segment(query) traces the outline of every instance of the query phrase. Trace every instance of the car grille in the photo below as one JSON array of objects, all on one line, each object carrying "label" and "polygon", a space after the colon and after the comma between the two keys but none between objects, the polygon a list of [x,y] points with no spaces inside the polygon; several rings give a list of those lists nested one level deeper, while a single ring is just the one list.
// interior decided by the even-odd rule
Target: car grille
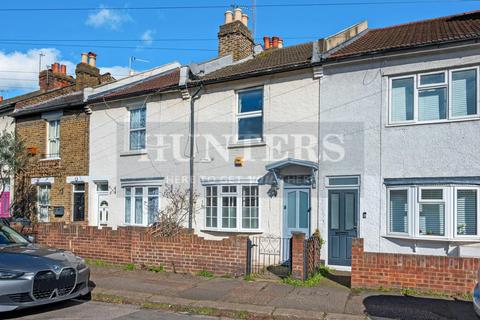
[{"label": "car grille", "polygon": [[11,294],[7,295],[10,300],[16,303],[21,303],[32,302],[33,300],[30,295],[29,293],[19,293],[15,294]]},{"label": "car grille", "polygon": [[74,293],[78,292],[82,290],[86,287],[86,283],[84,282],[77,284],[72,292],[73,293]]},{"label": "car grille", "polygon": [[51,271],[42,271],[37,273],[34,279],[33,289],[32,293],[35,299],[39,300],[43,299],[47,299],[53,296],[55,289],[58,296],[63,296],[69,294],[73,290],[75,286],[76,277],[76,273],[74,269],[70,268],[66,268],[59,274],[58,279],[55,273]]},{"label": "car grille", "polygon": [[76,274],[75,270],[71,268],[67,268],[62,271],[59,277],[58,282],[57,293],[59,296],[63,296],[68,294],[74,289],[76,280]]}]

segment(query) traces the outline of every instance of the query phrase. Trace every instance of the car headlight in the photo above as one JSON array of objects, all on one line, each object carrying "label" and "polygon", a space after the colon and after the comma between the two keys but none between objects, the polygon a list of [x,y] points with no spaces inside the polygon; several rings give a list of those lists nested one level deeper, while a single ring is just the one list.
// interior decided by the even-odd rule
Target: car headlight
[{"label": "car headlight", "polygon": [[20,272],[8,270],[0,270],[0,280],[9,280],[18,278],[25,274],[23,273],[25,272]]},{"label": "car headlight", "polygon": [[77,265],[77,270],[79,271],[84,269],[88,267],[87,266],[86,263],[84,259],[80,258],[77,257],[78,264]]}]

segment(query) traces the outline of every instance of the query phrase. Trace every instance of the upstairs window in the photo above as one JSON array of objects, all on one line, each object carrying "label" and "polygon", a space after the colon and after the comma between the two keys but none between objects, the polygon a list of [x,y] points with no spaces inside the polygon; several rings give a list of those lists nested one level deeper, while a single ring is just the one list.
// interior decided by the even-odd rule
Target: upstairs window
[{"label": "upstairs window", "polygon": [[129,146],[130,150],[140,150],[145,149],[146,145],[146,107],[130,109],[130,116],[129,139]]},{"label": "upstairs window", "polygon": [[263,136],[263,89],[254,89],[250,90],[238,91],[237,130],[237,141],[252,140],[261,140]]},{"label": "upstairs window", "polygon": [[60,120],[52,120],[48,122],[47,136],[48,134],[47,152],[46,157],[49,158],[56,158],[60,157]]},{"label": "upstairs window", "polygon": [[393,78],[390,79],[390,95],[389,124],[395,124],[410,123],[437,122],[474,117],[478,116],[477,98],[478,92],[477,86],[478,86],[477,78],[478,68],[473,67],[471,68],[439,71],[428,73],[418,74]]}]

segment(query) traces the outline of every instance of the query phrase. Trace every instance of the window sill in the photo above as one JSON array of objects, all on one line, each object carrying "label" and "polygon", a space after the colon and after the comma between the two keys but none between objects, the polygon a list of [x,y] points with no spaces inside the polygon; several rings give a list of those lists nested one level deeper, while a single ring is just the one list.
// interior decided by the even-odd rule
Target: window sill
[{"label": "window sill", "polygon": [[480,243],[480,237],[475,237],[469,238],[465,237],[461,238],[450,238],[442,237],[430,236],[432,237],[427,236],[419,237],[419,236],[397,235],[384,235],[381,237],[386,238],[407,240],[418,241],[434,241],[439,242],[460,243]]},{"label": "window sill", "polygon": [[229,229],[213,229],[205,228],[207,229],[202,229],[199,231],[204,232],[222,233],[239,234],[259,234],[263,233],[263,230],[257,229],[259,230],[255,230]]},{"label": "window sill", "polygon": [[445,124],[459,122],[477,121],[480,120],[480,116],[476,115],[476,116],[467,117],[463,118],[456,118],[445,120],[429,121],[413,122],[393,123],[386,124],[386,127],[396,127],[411,126],[422,125],[441,124]]},{"label": "window sill", "polygon": [[133,150],[127,151],[120,153],[120,157],[135,156],[142,155],[146,155],[148,153],[146,149],[143,149],[139,150]]},{"label": "window sill", "polygon": [[242,142],[231,144],[230,144],[226,147],[229,149],[243,148],[252,147],[261,147],[266,146],[266,143],[262,141],[257,141],[253,142]]},{"label": "window sill", "polygon": [[61,158],[59,157],[48,157],[50,158],[45,158],[38,160],[41,161],[50,161],[61,160]]}]

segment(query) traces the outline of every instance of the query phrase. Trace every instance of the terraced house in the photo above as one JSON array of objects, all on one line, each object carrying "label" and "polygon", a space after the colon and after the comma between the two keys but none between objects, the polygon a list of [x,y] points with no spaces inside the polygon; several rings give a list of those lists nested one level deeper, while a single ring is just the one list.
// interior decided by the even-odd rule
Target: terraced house
[{"label": "terraced house", "polygon": [[[480,36],[480,12],[474,12],[378,29],[369,29],[365,21],[324,39],[287,47],[279,37],[266,37],[263,47],[254,43],[248,28],[248,18],[239,11],[227,13],[219,31],[219,53],[217,58],[206,62],[187,65],[171,64],[111,85],[96,88],[85,97],[93,112],[90,134],[94,141],[109,136],[102,144],[91,144],[90,170],[97,185],[90,185],[91,201],[108,206],[109,221],[100,219],[101,207],[89,223],[96,225],[149,225],[162,204],[162,187],[171,182],[187,186],[192,171],[195,190],[201,195],[192,224],[197,233],[214,238],[235,234],[258,235],[287,239],[294,231],[311,235],[317,228],[326,241],[322,254],[328,265],[347,270],[351,263],[352,238],[363,237],[367,252],[467,256],[479,253],[478,163],[472,153],[477,143],[479,96],[478,68],[480,64],[477,41]],[[195,140],[187,138],[193,129]]]},{"label": "terraced house", "polygon": [[82,56],[82,62],[76,66],[75,78],[67,75],[66,66],[55,62],[49,69],[41,71],[39,75],[39,90],[11,99],[5,100],[2,105],[13,108],[12,116],[15,120],[15,130],[17,138],[23,140],[31,158],[27,173],[16,178],[16,196],[23,198],[25,204],[34,208],[21,208],[25,210],[35,210],[37,220],[41,222],[50,222],[59,221],[81,223],[86,223],[88,217],[87,196],[89,126],[88,115],[84,110],[83,95],[83,87],[93,86],[112,80],[109,74],[101,75],[96,65],[96,56],[93,52]]}]

